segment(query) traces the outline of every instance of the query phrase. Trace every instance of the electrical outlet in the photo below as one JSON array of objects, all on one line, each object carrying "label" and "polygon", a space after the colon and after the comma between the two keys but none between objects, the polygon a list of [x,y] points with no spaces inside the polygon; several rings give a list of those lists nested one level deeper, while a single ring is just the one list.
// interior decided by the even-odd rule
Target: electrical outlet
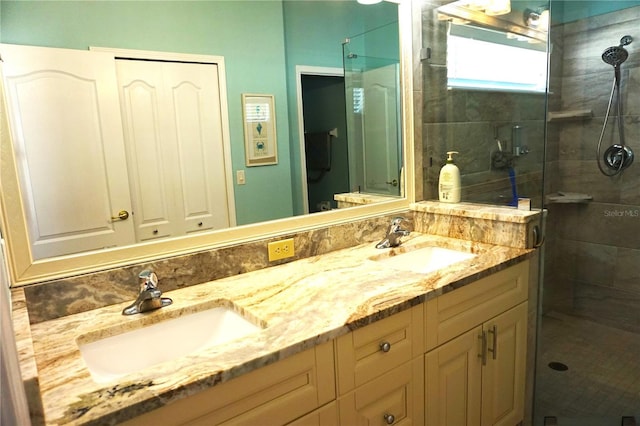
[{"label": "electrical outlet", "polygon": [[291,237],[290,239],[272,242],[268,244],[268,258],[270,262],[286,258],[293,257],[295,253],[294,246],[294,241]]}]

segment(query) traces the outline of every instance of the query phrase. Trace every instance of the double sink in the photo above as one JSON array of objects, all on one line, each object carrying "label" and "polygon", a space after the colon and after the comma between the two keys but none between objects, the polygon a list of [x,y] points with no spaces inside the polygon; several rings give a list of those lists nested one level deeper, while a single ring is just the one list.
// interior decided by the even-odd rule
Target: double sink
[{"label": "double sink", "polygon": [[[137,315],[146,321],[125,321],[126,326],[113,326],[108,329],[79,336],[76,341],[82,357],[94,381],[98,383],[106,383],[164,362],[171,361],[202,350],[252,336],[267,327],[267,323],[252,315],[229,300],[223,299],[207,302],[186,313],[177,312],[171,317],[157,315],[158,321],[154,323],[150,318],[154,316],[155,311]],[[423,243],[419,244],[402,246],[369,256],[366,261],[388,269],[421,274],[429,274],[457,263],[472,259],[477,254]]]}]

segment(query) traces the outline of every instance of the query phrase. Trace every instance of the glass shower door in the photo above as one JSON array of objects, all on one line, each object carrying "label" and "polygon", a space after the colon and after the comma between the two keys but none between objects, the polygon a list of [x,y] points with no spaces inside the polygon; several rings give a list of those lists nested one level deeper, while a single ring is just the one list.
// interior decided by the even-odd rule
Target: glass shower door
[{"label": "glass shower door", "polygon": [[[537,359],[534,406],[534,425],[583,426],[634,425],[640,423],[640,212],[640,163],[636,162],[622,167],[613,157],[614,169],[600,170],[608,147],[624,145],[640,153],[640,79],[640,38],[625,46],[622,41],[626,35],[640,35],[640,2],[580,2],[552,0],[549,106],[546,143],[547,157],[545,168],[545,206],[548,211],[544,262],[540,296]],[[622,116],[616,106],[616,96],[611,97],[615,72],[619,72]],[[625,61],[617,63],[607,53],[625,48]],[[607,115],[609,101],[613,104]]]}]

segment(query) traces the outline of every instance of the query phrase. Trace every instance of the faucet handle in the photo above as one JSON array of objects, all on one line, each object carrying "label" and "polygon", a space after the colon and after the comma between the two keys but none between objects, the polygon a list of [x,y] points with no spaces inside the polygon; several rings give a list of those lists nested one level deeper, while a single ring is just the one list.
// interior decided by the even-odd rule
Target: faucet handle
[{"label": "faucet handle", "polygon": [[141,293],[143,291],[152,290],[157,288],[158,280],[157,275],[153,271],[149,270],[144,270],[139,273],[138,277],[139,281],[140,289]]},{"label": "faucet handle", "polygon": [[398,216],[398,217],[393,218],[391,224],[394,225],[399,226],[401,223],[405,221],[405,218],[403,217]]}]

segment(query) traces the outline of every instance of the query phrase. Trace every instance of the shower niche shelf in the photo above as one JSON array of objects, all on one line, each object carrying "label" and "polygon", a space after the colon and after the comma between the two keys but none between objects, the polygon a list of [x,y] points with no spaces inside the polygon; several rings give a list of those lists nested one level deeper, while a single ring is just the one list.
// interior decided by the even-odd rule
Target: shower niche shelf
[{"label": "shower niche shelf", "polygon": [[589,194],[570,192],[559,191],[557,192],[546,196],[546,200],[547,204],[583,204],[592,201],[593,197]]},{"label": "shower niche shelf", "polygon": [[548,122],[561,121],[565,121],[580,120],[589,119],[593,117],[593,112],[590,109],[586,110],[575,110],[553,111],[549,111],[547,119]]}]

